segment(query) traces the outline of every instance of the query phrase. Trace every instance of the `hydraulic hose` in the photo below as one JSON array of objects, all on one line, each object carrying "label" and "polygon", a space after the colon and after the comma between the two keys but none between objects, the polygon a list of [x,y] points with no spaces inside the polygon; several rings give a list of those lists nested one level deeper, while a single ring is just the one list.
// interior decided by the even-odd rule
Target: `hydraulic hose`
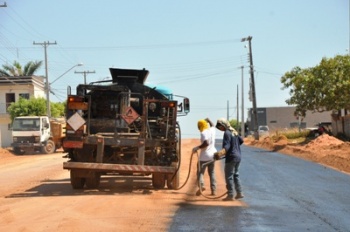
[{"label": "hydraulic hose", "polygon": [[[190,159],[189,169],[188,174],[184,183],[179,187],[174,190],[179,190],[183,188],[187,183],[189,179],[190,176],[192,163],[193,157],[195,153],[192,153]],[[179,167],[172,178],[173,179],[175,177],[176,173],[179,169]]]},{"label": "hydraulic hose", "polygon": [[[197,154],[197,159],[198,157],[198,152],[193,152],[191,155],[190,160],[188,173],[185,181],[181,186],[175,189],[175,190],[179,190],[183,188],[187,183],[189,179],[191,171],[192,163],[194,154]],[[198,182],[197,183],[199,187],[200,194],[204,197],[208,199],[218,199],[223,197],[228,193],[226,192],[221,195],[213,197],[211,197],[204,195],[198,178]],[[207,162],[202,165],[204,166],[209,165],[211,163],[216,161],[217,160],[214,160]],[[198,158],[198,170],[200,170],[200,163]],[[176,174],[177,173],[175,173],[173,177],[172,176],[172,180]],[[177,172],[179,170],[175,171]]]},{"label": "hydraulic hose", "polygon": [[[185,181],[182,185],[177,188],[175,188],[175,190],[179,190],[183,188],[187,183],[189,179],[191,171],[192,163],[194,154],[197,154],[198,166],[198,170],[200,170],[200,164],[198,156],[198,152],[192,152],[191,156],[190,157],[189,170]],[[178,166],[174,174],[171,179],[172,182],[179,170],[181,165],[181,131],[179,123],[177,121],[176,125],[179,131],[178,136],[179,156],[179,161]],[[200,192],[200,194],[204,197],[208,199],[218,199],[226,195],[228,193],[226,192],[220,196],[210,197],[203,194],[201,186],[199,182],[199,180],[197,177],[198,181],[198,184]],[[202,164],[204,165],[208,165],[211,163],[216,161],[217,160],[213,160]]]},{"label": "hydraulic hose", "polygon": [[[218,199],[224,197],[226,194],[227,196],[227,191],[221,195],[217,196],[214,196],[212,197],[204,195],[202,189],[199,178],[197,178],[197,183],[199,187],[200,194],[204,197],[208,199]],[[202,166],[206,166],[218,160],[211,160],[213,161],[209,161],[203,164],[202,165]],[[198,152],[195,153],[197,153],[198,163],[198,169],[199,171],[201,167],[200,164],[198,154]],[[220,160],[223,158],[219,159]]]}]

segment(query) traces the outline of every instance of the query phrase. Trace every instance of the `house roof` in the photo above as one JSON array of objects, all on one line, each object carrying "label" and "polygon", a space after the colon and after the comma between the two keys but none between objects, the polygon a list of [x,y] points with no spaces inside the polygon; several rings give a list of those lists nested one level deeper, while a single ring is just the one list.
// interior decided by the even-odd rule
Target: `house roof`
[{"label": "house roof", "polygon": [[0,79],[0,86],[4,86],[23,85],[27,85],[29,84],[43,88],[45,87],[44,78],[45,77],[35,76],[10,76],[12,77],[1,76]]}]

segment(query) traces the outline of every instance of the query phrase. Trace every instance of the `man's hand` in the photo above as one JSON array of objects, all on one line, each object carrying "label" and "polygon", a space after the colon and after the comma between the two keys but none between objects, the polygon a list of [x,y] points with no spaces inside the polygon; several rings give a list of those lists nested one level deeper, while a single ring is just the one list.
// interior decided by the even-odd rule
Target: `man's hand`
[{"label": "man's hand", "polygon": [[215,152],[214,154],[214,158],[215,160],[219,160],[220,159],[220,155],[219,157],[218,152]]},{"label": "man's hand", "polygon": [[217,160],[219,159],[226,154],[226,150],[225,149],[221,149],[220,151],[214,153],[214,159]]},{"label": "man's hand", "polygon": [[192,152],[193,153],[197,152],[200,148],[198,147],[200,146],[195,146],[197,147],[193,147]]}]

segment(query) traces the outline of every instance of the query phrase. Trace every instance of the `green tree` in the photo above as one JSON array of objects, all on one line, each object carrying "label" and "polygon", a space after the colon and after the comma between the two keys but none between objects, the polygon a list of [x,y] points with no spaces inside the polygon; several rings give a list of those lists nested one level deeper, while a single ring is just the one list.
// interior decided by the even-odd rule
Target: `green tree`
[{"label": "green tree", "polygon": [[[42,116],[47,115],[46,104],[46,100],[43,98],[32,98],[28,100],[29,99],[20,98],[17,102],[13,102],[8,108],[8,111],[10,115],[11,120],[12,120],[16,117],[21,116]],[[64,116],[65,103],[51,103],[51,116],[54,117],[60,117]]]},{"label": "green tree", "polygon": [[231,126],[232,127],[238,131],[240,130],[240,125],[242,124],[235,119],[231,119],[230,121],[229,119],[229,122]]},{"label": "green tree", "polygon": [[66,102],[60,103],[62,102],[55,102],[57,103],[52,102],[50,103],[51,113],[52,117],[63,117],[65,114],[65,110]]},{"label": "green tree", "polygon": [[31,76],[35,74],[39,69],[42,65],[42,61],[32,61],[28,62],[22,69],[22,65],[19,62],[15,61],[14,62],[12,65],[6,65],[8,64],[2,65],[3,69],[0,69],[0,76],[12,77],[15,76]]},{"label": "green tree", "polygon": [[318,112],[345,109],[350,109],[350,60],[350,55],[338,55],[332,58],[323,58],[319,64],[314,67],[302,69],[299,67],[295,67],[290,71],[284,74],[281,78],[281,82],[283,85],[282,89],[289,89],[291,97],[286,100],[287,105],[296,105],[296,115],[305,116],[307,110]]}]

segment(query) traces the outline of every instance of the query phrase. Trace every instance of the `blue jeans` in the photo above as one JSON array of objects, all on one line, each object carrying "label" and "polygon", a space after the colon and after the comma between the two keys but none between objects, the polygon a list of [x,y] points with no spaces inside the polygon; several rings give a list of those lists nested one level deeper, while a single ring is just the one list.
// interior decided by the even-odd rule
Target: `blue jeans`
[{"label": "blue jeans", "polygon": [[215,163],[216,162],[213,162],[208,165],[204,165],[204,166],[201,165],[209,161],[199,161],[200,169],[197,165],[197,180],[199,180],[200,187],[203,188],[204,186],[204,174],[206,170],[207,166],[208,168],[208,174],[210,179],[210,183],[211,191],[214,192],[216,191],[216,180],[214,171]]},{"label": "blue jeans", "polygon": [[225,169],[224,167],[226,184],[227,193],[228,197],[233,197],[233,189],[235,189],[236,193],[241,193],[242,191],[240,182],[239,177],[239,170],[240,162],[236,162],[232,161],[228,163],[225,163]]}]

